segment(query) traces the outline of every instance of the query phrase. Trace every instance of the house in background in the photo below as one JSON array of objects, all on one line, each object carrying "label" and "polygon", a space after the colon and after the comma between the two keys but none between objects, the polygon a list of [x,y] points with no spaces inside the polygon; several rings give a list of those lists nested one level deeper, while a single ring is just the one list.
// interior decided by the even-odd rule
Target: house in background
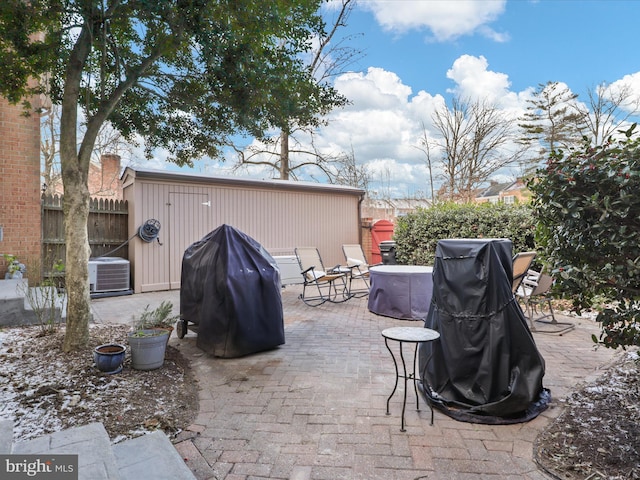
[{"label": "house in background", "polygon": [[492,203],[503,203],[507,204],[522,203],[526,203],[530,201],[531,195],[524,182],[521,178],[514,181],[500,183],[493,181],[491,183],[488,187],[480,192],[475,198],[475,203],[483,203],[487,202]]},{"label": "house in background", "polygon": [[431,200],[420,198],[388,199],[374,199],[366,197],[362,204],[362,217],[377,220],[387,220],[394,222],[396,218],[414,212],[419,208],[429,208],[432,204]]},{"label": "house in background", "polygon": [[[89,193],[92,198],[122,200],[123,196],[122,185],[120,181],[121,169],[121,157],[116,154],[102,154],[99,164],[91,162],[89,167],[88,180]],[[50,189],[53,195],[64,195],[64,190],[62,180],[58,178]]]}]

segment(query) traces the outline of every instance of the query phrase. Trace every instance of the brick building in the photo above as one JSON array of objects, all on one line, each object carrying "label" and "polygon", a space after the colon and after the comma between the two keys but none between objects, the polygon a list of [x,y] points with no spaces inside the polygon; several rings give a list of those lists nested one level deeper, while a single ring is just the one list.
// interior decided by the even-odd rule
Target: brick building
[{"label": "brick building", "polygon": [[[121,200],[123,196],[122,186],[120,181],[121,165],[121,157],[116,154],[103,154],[100,159],[100,164],[91,163],[89,167],[88,180],[89,193],[92,198],[101,198],[106,199]],[[50,190],[52,194],[63,195],[64,191],[61,179],[59,179],[52,185]]]},{"label": "brick building", "polygon": [[[41,250],[40,179],[40,115],[24,116],[22,105],[11,105],[5,98],[0,98],[0,254],[12,254],[28,266],[35,264],[39,261]],[[7,263],[0,255],[0,278],[4,278]],[[42,104],[39,98],[31,99],[32,106],[37,110]]]}]

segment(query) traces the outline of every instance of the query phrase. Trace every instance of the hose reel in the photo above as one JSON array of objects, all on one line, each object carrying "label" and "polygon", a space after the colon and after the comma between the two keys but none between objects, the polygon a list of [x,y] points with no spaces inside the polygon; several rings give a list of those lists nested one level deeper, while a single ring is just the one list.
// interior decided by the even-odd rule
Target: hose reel
[{"label": "hose reel", "polygon": [[144,224],[139,227],[138,232],[138,236],[144,241],[148,243],[152,242],[157,239],[161,226],[159,221],[155,219],[148,219]]}]

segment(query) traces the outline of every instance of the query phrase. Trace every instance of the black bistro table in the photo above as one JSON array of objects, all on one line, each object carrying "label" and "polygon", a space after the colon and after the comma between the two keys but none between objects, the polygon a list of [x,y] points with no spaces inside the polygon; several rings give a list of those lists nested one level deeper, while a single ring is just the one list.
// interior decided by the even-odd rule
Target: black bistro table
[{"label": "black bistro table", "polygon": [[[439,338],[440,334],[436,331],[431,329],[419,327],[392,327],[382,331],[382,335],[385,340],[385,344],[391,355],[393,360],[396,374],[395,384],[393,390],[387,400],[387,407],[386,414],[390,416],[389,403],[396,391],[398,386],[398,379],[404,378],[404,392],[400,431],[405,432],[405,413],[407,397],[407,384],[408,380],[412,380],[416,397],[416,409],[420,411],[416,380],[416,357],[418,344],[433,341]],[[413,370],[408,375],[403,349],[403,343],[410,343],[414,344]],[[400,373],[395,355],[389,345],[389,340],[399,342],[399,352],[402,365],[402,374]],[[434,419],[433,407],[428,403],[431,410],[431,426]]]}]

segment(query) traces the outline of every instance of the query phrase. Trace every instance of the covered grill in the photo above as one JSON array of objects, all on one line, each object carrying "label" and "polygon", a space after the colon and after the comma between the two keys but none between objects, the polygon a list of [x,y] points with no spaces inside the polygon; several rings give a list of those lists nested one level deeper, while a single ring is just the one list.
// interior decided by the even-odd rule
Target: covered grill
[{"label": "covered grill", "polygon": [[222,225],[188,247],[183,256],[181,277],[180,306],[181,320],[184,332],[189,321],[198,326],[197,346],[205,352],[218,357],[236,357],[277,347],[285,342],[280,275],[274,259],[256,240],[228,225]]},{"label": "covered grill", "polygon": [[424,326],[440,332],[440,340],[421,345],[419,356],[422,390],[432,404],[453,418],[476,423],[513,423],[532,419],[547,406],[550,396],[542,384],[545,368],[544,360],[538,351],[524,315],[511,290],[512,276],[512,243],[505,239],[452,239],[438,241],[433,276],[433,301]]}]

